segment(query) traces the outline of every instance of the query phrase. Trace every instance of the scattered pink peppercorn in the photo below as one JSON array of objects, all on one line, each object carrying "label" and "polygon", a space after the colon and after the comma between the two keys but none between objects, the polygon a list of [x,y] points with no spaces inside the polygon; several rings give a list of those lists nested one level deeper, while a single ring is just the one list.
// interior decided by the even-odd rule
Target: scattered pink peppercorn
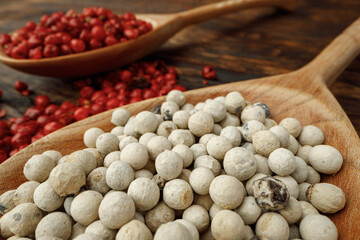
[{"label": "scattered pink peppercorn", "polygon": [[21,92],[24,91],[28,89],[28,85],[25,83],[21,81],[16,81],[14,85],[14,87],[17,91]]},{"label": "scattered pink peppercorn", "polygon": [[216,78],[216,74],[215,69],[211,66],[208,65],[204,67],[203,66],[202,73],[203,78],[207,79],[208,80],[215,80]]}]

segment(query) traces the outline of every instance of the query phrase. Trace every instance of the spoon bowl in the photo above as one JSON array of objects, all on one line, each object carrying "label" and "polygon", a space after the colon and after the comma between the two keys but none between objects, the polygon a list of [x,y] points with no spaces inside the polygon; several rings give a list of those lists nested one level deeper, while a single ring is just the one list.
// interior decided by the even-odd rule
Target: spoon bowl
[{"label": "spoon bowl", "polygon": [[140,59],[159,48],[162,44],[179,31],[189,25],[205,21],[218,16],[243,9],[259,7],[274,6],[289,10],[293,8],[293,2],[289,0],[231,0],[223,2],[214,3],[199,7],[194,9],[172,14],[140,14],[135,17],[149,22],[153,25],[153,30],[133,40],[85,52],[49,58],[45,58],[36,60],[11,58],[4,53],[0,45],[0,61],[12,68],[27,73],[44,76],[57,77],[74,77],[85,76],[111,70],[128,64]]},{"label": "spoon bowl", "polygon": [[[284,118],[289,117],[297,118],[303,126],[312,124],[319,127],[325,134],[325,143],[338,149],[344,157],[344,163],[340,172],[333,176],[322,176],[322,181],[334,184],[342,188],[345,193],[347,200],[345,208],[341,211],[333,215],[328,215],[335,223],[339,232],[339,239],[356,239],[356,234],[360,232],[358,221],[360,213],[360,203],[359,199],[360,185],[360,140],[349,119],[335,98],[326,86],[332,83],[348,65],[360,52],[360,17],[318,55],[314,60],[302,68],[296,71],[280,75],[204,88],[185,92],[187,101],[193,104],[219,96],[223,96],[232,91],[240,91],[246,99],[252,102],[264,102],[271,108],[271,117],[278,122]],[[56,150],[65,155],[77,150],[85,148],[83,141],[83,135],[86,130],[92,127],[97,127],[109,132],[114,126],[110,121],[113,110],[111,110],[74,123],[50,134],[25,148],[0,165],[0,193],[16,188],[26,180],[23,174],[23,167],[27,160],[35,154],[39,154],[47,150]],[[164,101],[166,97],[160,97],[124,106],[134,115],[142,111],[150,109]]]}]

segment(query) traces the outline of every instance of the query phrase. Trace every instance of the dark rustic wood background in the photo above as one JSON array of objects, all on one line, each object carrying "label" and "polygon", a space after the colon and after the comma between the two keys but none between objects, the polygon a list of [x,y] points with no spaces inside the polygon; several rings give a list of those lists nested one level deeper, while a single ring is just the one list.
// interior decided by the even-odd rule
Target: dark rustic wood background
[{"label": "dark rustic wood background", "polygon": [[[180,83],[190,89],[203,87],[201,73],[201,68],[205,65],[211,65],[215,67],[219,78],[215,81],[209,81],[209,86],[227,82],[238,81],[288,72],[301,67],[313,58],[334,38],[347,26],[360,15],[360,0],[297,0],[297,7],[295,11],[290,13],[278,11],[271,8],[263,9],[253,9],[231,14],[197,25],[192,26],[182,31],[172,38],[157,51],[148,57],[148,59],[163,59],[168,65],[176,67],[180,74]],[[142,0],[75,0],[18,0],[14,1],[0,0],[0,32],[9,32],[22,26],[29,20],[37,22],[42,15],[62,10],[66,11],[71,8],[79,11],[86,6],[103,6],[111,9],[116,13],[122,13],[126,11],[137,13],[169,13],[184,10],[215,1],[211,0],[160,0],[156,1]],[[65,100],[75,101],[78,97],[77,92],[72,87],[71,83],[74,79],[64,79],[46,78],[20,73],[0,64],[0,87],[4,92],[4,97],[0,105],[0,109],[5,108],[8,113],[8,117],[20,116],[32,103],[33,96],[29,98],[21,96],[14,90],[13,85],[16,80],[27,82],[36,95],[43,94],[48,94],[53,102],[59,103]],[[330,88],[354,125],[358,133],[360,133],[360,58],[358,57]]]}]

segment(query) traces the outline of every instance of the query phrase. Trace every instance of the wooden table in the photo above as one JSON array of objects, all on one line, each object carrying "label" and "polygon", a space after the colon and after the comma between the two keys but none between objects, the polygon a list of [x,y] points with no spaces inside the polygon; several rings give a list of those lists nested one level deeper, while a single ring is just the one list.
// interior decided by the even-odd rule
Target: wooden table
[{"label": "wooden table", "polygon": [[[299,68],[310,61],[314,57],[336,36],[347,26],[359,16],[360,10],[360,0],[302,0],[297,2],[298,6],[295,12],[289,13],[278,11],[271,8],[246,10],[238,13],[228,15],[197,25],[188,28],[179,33],[171,39],[156,52],[147,59],[163,59],[168,65],[176,67],[180,74],[180,83],[190,89],[203,87],[201,74],[201,70],[204,65],[211,65],[215,67],[218,77],[217,81],[209,81],[209,86],[229,82],[238,81],[288,72]],[[122,13],[128,11],[139,13],[167,13],[179,11],[216,1],[210,0],[197,1],[193,0],[163,0],[153,1],[139,0],[135,1],[117,0],[102,0],[80,1],[65,0],[61,1],[49,0],[19,0],[15,1],[2,1],[0,11],[0,32],[9,32],[22,26],[29,20],[38,21],[41,16],[56,11],[65,11],[71,8],[80,11],[83,7],[99,5],[112,9],[116,13]],[[0,107],[7,109],[8,117],[13,117],[22,115],[28,107],[33,104],[33,97],[23,97],[14,90],[13,85],[16,80],[27,82],[35,95],[48,94],[54,103],[60,103],[65,100],[75,101],[78,97],[77,93],[72,87],[71,83],[74,79],[60,79],[39,77],[20,73],[0,64],[0,88],[5,92]],[[359,134],[360,131],[360,59],[359,56],[330,88],[333,93],[348,115]]]}]

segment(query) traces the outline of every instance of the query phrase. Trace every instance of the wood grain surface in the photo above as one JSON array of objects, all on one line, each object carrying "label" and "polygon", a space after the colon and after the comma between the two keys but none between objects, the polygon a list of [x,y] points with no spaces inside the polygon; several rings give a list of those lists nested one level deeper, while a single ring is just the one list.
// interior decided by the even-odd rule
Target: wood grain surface
[{"label": "wood grain surface", "polygon": [[[308,62],[339,33],[348,25],[358,17],[360,10],[360,1],[356,0],[302,0],[297,2],[297,9],[291,13],[275,10],[271,8],[246,10],[238,13],[231,14],[200,24],[188,27],[176,35],[147,59],[164,59],[168,65],[175,66],[180,74],[180,83],[191,89],[203,87],[201,73],[201,68],[208,64],[215,67],[219,78],[215,81],[209,81],[209,85],[214,85],[289,72],[302,66]],[[9,1],[1,0],[0,17],[0,32],[9,32],[22,26],[29,20],[38,21],[41,15],[61,10],[65,11],[71,8],[79,11],[86,6],[101,5],[111,9],[118,14],[127,11],[138,13],[168,13],[180,11],[214,1],[210,0],[196,1],[192,0],[152,1],[141,0],[135,1],[96,0],[84,1],[27,0]],[[15,71],[1,64],[0,69],[0,87],[4,92],[4,98],[0,104],[0,108],[5,108],[8,113],[8,117],[21,115],[32,104],[33,96],[29,98],[21,96],[13,89],[13,85],[16,80],[26,81],[35,94],[48,94],[53,102],[59,103],[65,100],[75,100],[78,96],[71,86],[72,79],[60,79],[39,77],[25,74]],[[360,130],[360,58],[356,58],[330,89],[345,111],[359,134]]]}]

